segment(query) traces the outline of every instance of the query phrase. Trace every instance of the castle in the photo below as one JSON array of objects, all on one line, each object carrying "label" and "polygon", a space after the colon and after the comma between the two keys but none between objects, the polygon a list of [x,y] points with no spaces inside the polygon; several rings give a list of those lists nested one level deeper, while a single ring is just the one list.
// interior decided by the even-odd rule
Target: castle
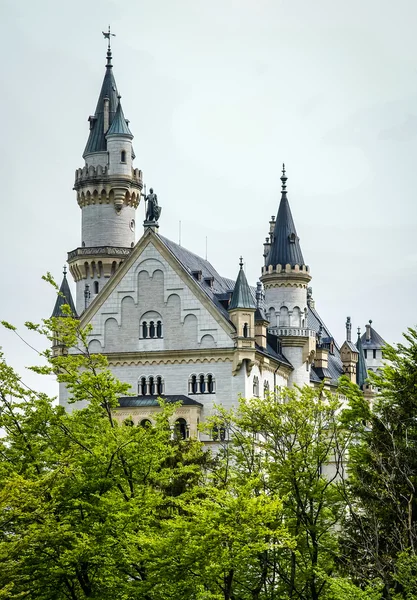
[{"label": "castle", "polygon": [[[60,316],[64,298],[83,325],[90,324],[89,352],[106,354],[113,374],[131,385],[132,396],[120,398],[119,418],[132,418],[135,423],[148,423],[159,408],[157,397],[162,396],[169,402],[181,402],[174,418],[183,437],[198,435],[198,424],[210,414],[215,403],[230,409],[240,397],[263,396],[281,386],[304,385],[335,387],[340,376],[344,373],[366,391],[367,372],[381,367],[384,341],[369,323],[364,334],[353,343],[349,316],[346,325],[346,340],[339,346],[317,311],[310,287],[311,273],[304,259],[288,201],[286,172],[283,166],[281,198],[276,219],[272,216],[263,252],[263,263],[256,288],[248,284],[241,259],[235,281],[222,277],[209,262],[159,234],[160,209],[156,193],[144,194],[142,172],[132,166],[135,156],[129,122],[124,115],[113,72],[111,47],[109,43],[105,75],[94,115],[89,117],[90,132],[83,156],[85,164],[76,171],[74,187],[82,218],[80,246],[68,253],[69,268],[76,285],[76,300],[74,304],[65,272],[53,316]],[[135,245],[136,210],[143,197],[147,205],[144,233]],[[68,393],[61,383],[59,403],[68,407]]]}]

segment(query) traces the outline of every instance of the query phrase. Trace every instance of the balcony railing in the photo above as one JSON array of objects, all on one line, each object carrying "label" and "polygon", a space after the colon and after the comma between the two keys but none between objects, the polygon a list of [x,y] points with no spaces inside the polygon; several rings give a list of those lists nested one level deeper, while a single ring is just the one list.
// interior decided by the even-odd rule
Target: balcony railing
[{"label": "balcony railing", "polygon": [[68,262],[75,258],[81,256],[127,256],[131,253],[132,249],[130,248],[107,246],[101,247],[81,247],[69,252],[68,255]]},{"label": "balcony railing", "polygon": [[316,337],[316,332],[308,328],[303,327],[283,326],[276,327],[268,327],[269,332],[279,337],[285,337],[289,336],[298,337]]}]

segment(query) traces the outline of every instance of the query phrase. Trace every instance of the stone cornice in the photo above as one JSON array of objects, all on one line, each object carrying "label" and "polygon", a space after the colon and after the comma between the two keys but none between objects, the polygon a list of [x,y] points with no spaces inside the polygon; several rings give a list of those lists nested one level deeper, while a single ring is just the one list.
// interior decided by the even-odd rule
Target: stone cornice
[{"label": "stone cornice", "polygon": [[132,352],[104,353],[108,361],[110,366],[121,366],[175,364],[197,364],[203,362],[213,363],[226,362],[232,362],[235,348],[217,348],[203,349],[199,349],[150,351]]}]

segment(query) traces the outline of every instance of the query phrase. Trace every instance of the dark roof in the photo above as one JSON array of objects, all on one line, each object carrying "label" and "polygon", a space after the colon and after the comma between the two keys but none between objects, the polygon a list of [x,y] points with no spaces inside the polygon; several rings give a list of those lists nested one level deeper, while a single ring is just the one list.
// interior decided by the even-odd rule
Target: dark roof
[{"label": "dark roof", "polygon": [[257,309],[245,274],[243,268],[243,262],[241,262],[239,272],[233,292],[233,294],[229,306],[229,311],[235,309],[243,308],[244,309]]},{"label": "dark roof", "polygon": [[128,124],[124,116],[120,100],[117,107],[116,113],[112,122],[107,132],[106,136],[113,135],[122,135],[130,137],[132,140],[133,136],[129,129]]},{"label": "dark roof", "polygon": [[[190,275],[201,272],[201,278],[195,278],[196,282],[212,302],[215,307],[223,316],[228,321],[232,324],[227,310],[220,300],[230,298],[235,286],[235,282],[231,279],[221,277],[212,265],[208,261],[170,240],[158,234],[159,238],[166,247],[176,258]],[[268,344],[266,349],[261,350],[263,353],[289,366],[293,366],[281,353],[274,351],[272,347]],[[256,291],[254,287],[249,287],[252,296],[252,300],[255,307],[255,301]],[[211,279],[211,285],[208,285],[206,281]]]},{"label": "dark roof", "polygon": [[204,405],[184,395],[163,395],[159,396],[155,395],[148,395],[144,396],[132,396],[119,398],[119,403],[120,407],[140,407],[159,406],[158,398],[161,398],[169,404],[180,402],[184,406],[202,406]]},{"label": "dark roof", "polygon": [[73,317],[77,319],[77,314],[68,282],[65,271],[63,278],[60,288],[51,317],[62,317],[69,316],[62,313],[62,307],[65,305],[69,305]]},{"label": "dark roof", "polygon": [[[343,374],[343,367],[340,355],[340,349],[338,345],[335,341],[331,333],[318,313],[315,308],[309,307],[307,319],[308,323],[308,327],[318,333],[321,325],[322,329],[322,343],[329,342],[333,342],[333,354],[329,351],[328,360],[328,370],[331,378],[330,383],[332,385],[336,385],[338,380]],[[313,369],[310,370],[310,380],[315,382],[318,377],[317,372],[313,373]]]},{"label": "dark roof", "polygon": [[256,309],[255,316],[255,322],[264,321],[268,321],[265,312],[263,308],[258,306]]},{"label": "dark roof", "polygon": [[346,344],[352,352],[354,352],[358,353],[358,350],[355,344],[353,344],[353,342],[346,340],[345,340],[342,345],[342,346]]},{"label": "dark roof", "polygon": [[271,247],[266,262],[266,267],[271,265],[274,267],[279,264],[282,265],[290,264],[293,268],[296,264],[300,266],[305,264],[291,212],[287,196],[285,169],[283,169],[283,175],[280,180],[283,182],[281,199],[271,243]]},{"label": "dark roof", "polygon": [[365,358],[362,345],[360,334],[359,333],[356,345],[359,354],[357,366],[356,371],[356,381],[359,387],[362,389],[368,376]]},{"label": "dark roof", "polygon": [[361,337],[362,345],[364,349],[380,349],[387,344],[384,339],[378,334],[372,326],[370,328],[370,340],[366,340],[366,331]]},{"label": "dark roof", "polygon": [[95,152],[106,151],[107,147],[104,128],[104,99],[109,98],[109,124],[111,125],[115,116],[119,102],[117,88],[111,64],[111,60],[108,60],[104,78],[94,115],[90,120],[90,132],[86,147],[83,156],[90,153]]}]

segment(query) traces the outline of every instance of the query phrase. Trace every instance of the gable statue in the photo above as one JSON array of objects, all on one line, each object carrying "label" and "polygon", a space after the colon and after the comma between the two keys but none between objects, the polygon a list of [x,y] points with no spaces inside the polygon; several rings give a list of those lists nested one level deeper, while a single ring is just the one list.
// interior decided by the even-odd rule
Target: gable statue
[{"label": "gable statue", "polygon": [[147,222],[157,222],[160,216],[162,208],[158,204],[157,195],[153,192],[153,188],[150,188],[150,193],[146,197],[147,204],[146,219]]}]

